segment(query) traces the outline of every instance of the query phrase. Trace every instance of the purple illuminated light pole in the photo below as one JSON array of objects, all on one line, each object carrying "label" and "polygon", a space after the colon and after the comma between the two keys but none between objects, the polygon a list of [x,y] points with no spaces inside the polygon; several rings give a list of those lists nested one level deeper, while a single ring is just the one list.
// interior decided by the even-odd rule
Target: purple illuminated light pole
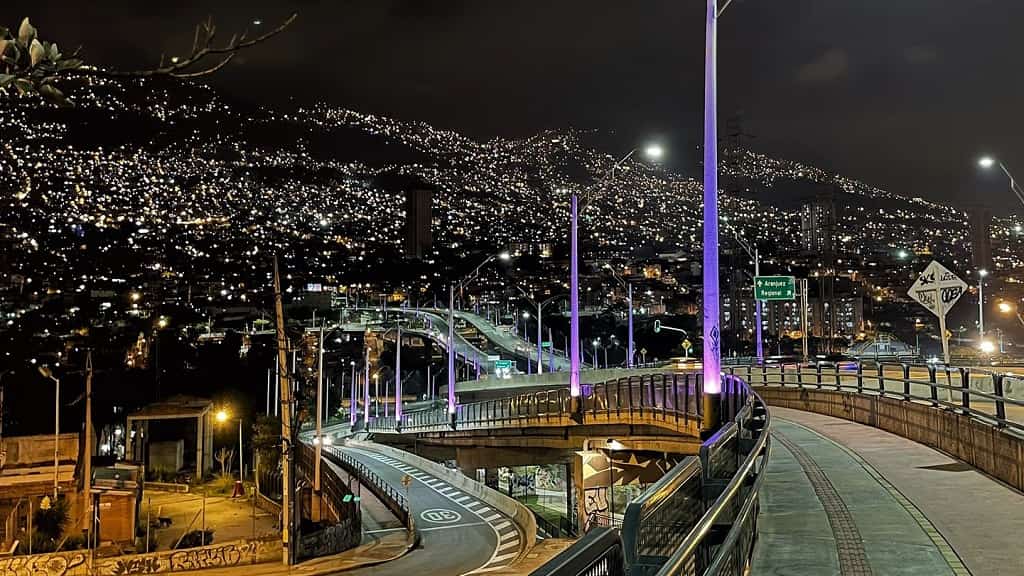
[{"label": "purple illuminated light pole", "polygon": [[395,364],[395,409],[396,429],[401,429],[402,417],[402,390],[401,367],[401,352],[402,332],[400,323],[397,327]]},{"label": "purple illuminated light pole", "polygon": [[718,232],[717,121],[717,21],[720,15],[716,0],[707,0],[706,32],[704,158],[703,301],[703,401],[704,415],[702,426],[704,430],[713,430],[717,428],[720,415],[719,404],[722,386],[721,373],[719,286]]},{"label": "purple illuminated light pole", "polygon": [[579,326],[578,275],[578,196],[574,191],[571,196],[571,202],[570,277],[570,312],[571,316],[570,337],[570,397],[577,400],[581,394],[580,383],[580,349]]}]

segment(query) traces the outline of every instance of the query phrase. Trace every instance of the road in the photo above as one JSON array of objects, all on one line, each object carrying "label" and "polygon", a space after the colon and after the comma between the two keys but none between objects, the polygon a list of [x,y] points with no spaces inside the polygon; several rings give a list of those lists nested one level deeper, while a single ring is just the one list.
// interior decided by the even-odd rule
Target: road
[{"label": "road", "polygon": [[463,574],[488,572],[504,568],[519,555],[522,545],[519,531],[509,518],[468,494],[462,493],[438,477],[385,455],[367,449],[346,447],[331,447],[330,450],[343,451],[356,458],[389,484],[400,489],[402,478],[407,474],[414,480],[408,491],[416,524],[421,534],[421,547],[400,558],[382,565],[349,571],[345,574],[398,574],[405,576],[424,573],[427,566],[431,574]]},{"label": "road", "polygon": [[[530,356],[535,366],[537,355],[536,343],[518,337],[498,328],[484,318],[472,313],[463,311],[456,311],[454,315],[472,325],[497,347],[508,353],[521,357]],[[545,372],[549,370],[553,358],[556,371],[569,371],[570,364],[567,358],[546,352],[543,357]]]}]

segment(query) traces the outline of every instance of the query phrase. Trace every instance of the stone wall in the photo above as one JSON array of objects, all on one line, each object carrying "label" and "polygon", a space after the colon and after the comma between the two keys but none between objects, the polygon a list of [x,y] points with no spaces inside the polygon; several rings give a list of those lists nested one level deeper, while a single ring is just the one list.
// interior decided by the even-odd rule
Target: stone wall
[{"label": "stone wall", "polygon": [[355,547],[359,545],[362,538],[360,518],[353,516],[342,520],[338,523],[311,534],[301,536],[298,543],[296,553],[298,560],[336,554]]},{"label": "stone wall", "polygon": [[1024,438],[1009,433],[1006,429],[989,424],[947,408],[899,399],[847,392],[788,387],[759,386],[754,388],[769,406],[777,406],[822,414],[853,421],[882,429],[941,451],[965,462],[1019,490],[1024,490]]}]

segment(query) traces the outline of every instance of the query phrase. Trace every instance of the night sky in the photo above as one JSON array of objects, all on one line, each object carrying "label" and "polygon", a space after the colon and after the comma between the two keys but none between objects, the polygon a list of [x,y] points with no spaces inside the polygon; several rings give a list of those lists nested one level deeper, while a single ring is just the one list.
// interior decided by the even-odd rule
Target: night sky
[{"label": "night sky", "polygon": [[[478,138],[527,136],[541,130],[571,126],[614,131],[623,151],[654,137],[668,144],[675,168],[690,173],[701,136],[704,4],[701,0],[496,0],[220,1],[175,0],[170,2],[38,0],[5,8],[5,23],[14,27],[22,15],[29,15],[45,40],[57,40],[64,49],[81,43],[90,63],[122,67],[155,65],[160,53],[184,54],[191,45],[193,23],[212,13],[225,38],[257,17],[269,25],[297,9],[301,17],[285,35],[238,58],[212,81],[233,97],[273,105],[319,101],[408,120],[421,120]],[[1024,2],[1017,0],[735,0],[720,24],[720,111],[724,134],[725,118],[741,110],[749,147],[774,155],[810,162],[892,191],[967,206],[977,202],[1024,213],[1001,178],[981,176],[974,162],[981,152],[996,154],[1024,179],[1022,56],[1024,52]]]}]

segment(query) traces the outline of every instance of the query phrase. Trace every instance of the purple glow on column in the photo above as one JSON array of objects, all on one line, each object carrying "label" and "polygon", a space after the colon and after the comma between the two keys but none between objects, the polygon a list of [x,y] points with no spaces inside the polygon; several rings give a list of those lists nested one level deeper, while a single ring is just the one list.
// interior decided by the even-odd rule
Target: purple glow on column
[{"label": "purple glow on column", "polygon": [[357,402],[356,387],[357,389],[356,368],[353,361],[350,385],[350,426],[354,426],[356,422],[357,418],[356,408]]},{"label": "purple glow on column", "polygon": [[395,367],[395,413],[396,423],[401,423],[402,417],[402,390],[401,367],[401,347],[402,335],[400,324],[397,328],[396,350]]},{"label": "purple glow on column", "polygon": [[707,0],[705,104],[704,145],[704,193],[703,268],[703,386],[706,393],[716,394],[721,392],[721,380],[719,287],[717,177],[717,119],[716,102],[717,76],[716,71],[717,47],[717,0]]},{"label": "purple glow on column", "polygon": [[364,399],[363,414],[364,426],[368,426],[369,422],[369,415],[370,393],[369,389],[370,373],[369,348],[367,345],[365,355],[365,364],[364,387]]},{"label": "purple glow on column", "polygon": [[632,368],[634,360],[633,319],[633,305],[632,286],[630,282],[627,287],[628,289],[627,300],[628,308],[628,334],[627,357],[627,368]]},{"label": "purple glow on column", "polygon": [[454,284],[450,288],[450,295],[448,321],[448,372],[447,376],[448,380],[448,413],[453,415],[456,411],[455,394],[455,359],[454,336]]},{"label": "purple glow on column", "polygon": [[578,260],[577,207],[578,201],[577,196],[574,192],[571,196],[571,226],[570,283],[570,309],[571,313],[570,342],[570,396],[575,397],[580,397],[580,360],[579,337],[579,313],[578,290]]}]

